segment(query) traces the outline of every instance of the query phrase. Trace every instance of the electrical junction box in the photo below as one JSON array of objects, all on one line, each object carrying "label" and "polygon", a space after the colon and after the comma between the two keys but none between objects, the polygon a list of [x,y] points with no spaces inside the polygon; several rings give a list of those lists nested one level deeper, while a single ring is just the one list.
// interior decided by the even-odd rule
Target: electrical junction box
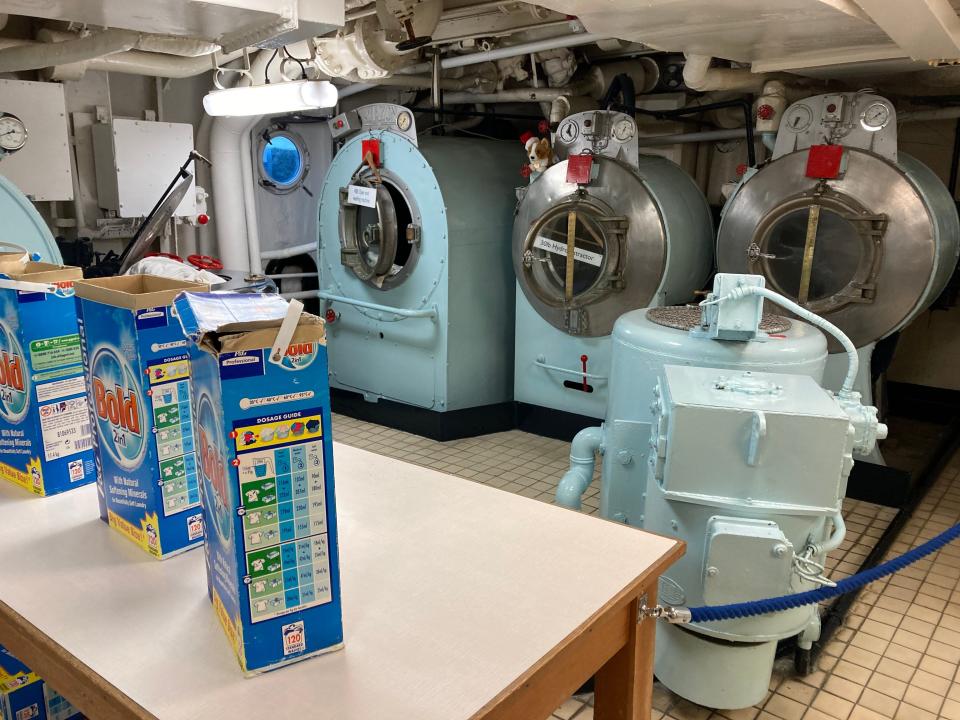
[{"label": "electrical junction box", "polygon": [[[746,341],[756,338],[762,317],[763,298],[755,295],[744,297],[706,306],[706,319],[709,326],[708,335],[711,339]],[[712,297],[723,298],[739,287],[746,286],[765,287],[765,278],[758,275],[719,273],[715,276]]]},{"label": "electrical junction box", "polygon": [[809,514],[835,512],[846,489],[846,480],[852,467],[853,430],[849,417],[834,397],[808,376],[666,365],[660,385],[652,442],[657,451],[651,468],[668,499],[721,507]]},{"label": "electrical junction box", "polygon": [[0,173],[33,201],[73,200],[74,194],[72,168],[63,84],[48,82],[30,82],[0,78],[0,112],[10,113],[22,121],[27,131],[27,139],[23,149],[0,158]]},{"label": "electrical junction box", "polygon": [[[193,130],[191,124],[148,121],[118,118],[111,122],[91,126],[99,206],[124,218],[144,217],[151,211],[194,147]],[[195,181],[191,181],[191,187],[174,213],[176,217],[197,215]]]},{"label": "electrical junction box", "polygon": [[775,521],[768,520],[715,516],[708,521],[706,547],[704,559],[703,590],[704,602],[709,605],[725,604],[781,595],[788,589],[792,570],[793,547]]}]

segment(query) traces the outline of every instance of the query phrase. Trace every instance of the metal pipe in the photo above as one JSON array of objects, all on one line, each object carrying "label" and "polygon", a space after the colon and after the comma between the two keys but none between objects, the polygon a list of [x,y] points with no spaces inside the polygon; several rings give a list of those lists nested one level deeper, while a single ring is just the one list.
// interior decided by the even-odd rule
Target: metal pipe
[{"label": "metal pipe", "polygon": [[308,273],[300,272],[298,273],[290,273],[272,274],[266,275],[267,278],[276,280],[277,279],[285,279],[308,278],[318,277],[320,273],[316,272]]},{"label": "metal pipe", "polygon": [[487,93],[455,92],[446,94],[444,99],[447,104],[463,104],[480,103],[484,104],[509,103],[535,103],[546,102],[551,103],[555,100],[577,93],[569,87],[562,88],[529,88],[502,90],[497,92]]},{"label": "metal pipe", "polygon": [[686,60],[683,71],[684,82],[689,89],[703,92],[712,91],[730,91],[761,92],[764,84],[769,76],[761,73],[754,73],[749,69],[719,68],[711,68],[712,57],[708,55],[686,54]]},{"label": "metal pipe", "polygon": [[569,468],[560,481],[556,493],[556,504],[575,510],[580,510],[582,505],[582,496],[593,479],[595,467],[595,457],[597,452],[602,452],[603,432],[602,427],[589,427],[578,432],[571,443]]},{"label": "metal pipe", "polygon": [[753,112],[751,104],[745,100],[739,99],[730,100],[686,107],[672,110],[660,111],[654,111],[637,108],[635,112],[660,119],[671,119],[729,107],[738,107],[742,109],[744,116],[744,124],[747,142],[748,166],[756,167],[756,151],[754,135]]},{"label": "metal pipe", "polygon": [[[464,55],[448,57],[441,61],[441,69],[448,69],[461,67],[554,49],[576,47],[595,43],[610,39],[606,35],[589,33],[577,33],[568,35],[540,40]],[[431,70],[431,63],[422,63],[406,67],[398,74],[420,74]]]},{"label": "metal pipe", "polygon": [[313,242],[274,250],[261,251],[261,257],[264,260],[281,259],[287,259],[299,255],[312,253],[317,251],[317,243]]},{"label": "metal pipe", "polygon": [[140,33],[127,30],[108,29],[102,32],[61,42],[25,43],[0,50],[0,73],[8,73],[40,69],[52,66],[86,61],[114,53],[126,51],[136,47],[141,37]]},{"label": "metal pipe", "polygon": [[646,137],[642,136],[638,137],[638,146],[647,147],[690,143],[711,142],[739,139],[744,139],[746,135],[745,127],[736,129],[729,129],[651,136]]},{"label": "metal pipe", "polygon": [[420,309],[412,309],[398,308],[333,294],[325,291],[312,291],[311,297],[318,297],[328,302],[337,302],[375,311],[393,314],[403,318],[436,318],[438,311],[436,306]]}]

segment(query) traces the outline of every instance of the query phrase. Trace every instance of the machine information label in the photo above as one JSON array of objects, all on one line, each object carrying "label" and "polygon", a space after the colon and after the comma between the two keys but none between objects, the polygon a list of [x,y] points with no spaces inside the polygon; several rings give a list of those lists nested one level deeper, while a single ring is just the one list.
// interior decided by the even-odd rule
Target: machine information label
[{"label": "machine information label", "polygon": [[82,361],[79,334],[68,335],[37,340],[30,343],[31,364],[34,371],[39,372],[67,365],[80,365]]},{"label": "machine information label", "polygon": [[83,376],[79,376],[62,380],[36,385],[37,402],[41,403],[67,396],[87,393]]},{"label": "machine information label", "polygon": [[376,197],[377,193],[375,188],[351,185],[348,188],[348,203],[372,208],[376,208]]},{"label": "machine information label", "polygon": [[[332,597],[327,537],[327,522],[321,418],[318,414],[300,414],[294,419],[277,422],[272,418],[262,418],[256,424],[235,427],[236,444],[248,451],[238,453],[240,486],[244,511],[243,522],[245,555],[251,617],[254,623],[330,602]],[[287,443],[280,447],[270,447],[278,441]]]},{"label": "machine information label", "polygon": [[90,449],[92,445],[90,419],[86,396],[40,406],[39,413],[46,461],[51,461]]},{"label": "machine information label", "polygon": [[[547,238],[543,236],[536,236],[533,246],[551,253],[566,256],[567,254],[567,244]],[[574,248],[574,260],[596,266],[598,267],[602,265],[603,255],[579,248]]]}]

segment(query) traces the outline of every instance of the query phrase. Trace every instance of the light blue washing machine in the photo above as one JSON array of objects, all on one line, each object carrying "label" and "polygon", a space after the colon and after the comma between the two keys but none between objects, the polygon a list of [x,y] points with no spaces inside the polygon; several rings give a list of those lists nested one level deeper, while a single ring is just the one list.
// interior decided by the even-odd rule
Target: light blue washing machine
[{"label": "light blue washing machine", "polygon": [[636,124],[630,116],[609,110],[572,114],[557,127],[554,150],[559,160],[522,190],[513,229],[513,262],[517,280],[516,351],[514,382],[521,427],[561,437],[585,418],[602,418],[607,406],[612,328],[617,317],[635,308],[688,302],[711,271],[713,255],[712,217],[706,200],[694,182],[679,166],[661,157],[639,155]]},{"label": "light blue washing machine", "polygon": [[[960,222],[951,192],[927,166],[898,150],[896,112],[889,100],[868,92],[814,96],[792,104],[782,115],[771,162],[745,176],[724,208],[717,239],[717,261],[720,272],[748,272],[764,275],[769,287],[828,319],[846,333],[859,349],[861,360],[857,387],[868,404],[872,402],[871,358],[876,343],[904,328],[939,297],[956,267],[960,243]],[[837,390],[847,361],[833,340],[825,374],[825,386]],[[874,452],[869,459],[879,461],[879,453]]]},{"label": "light blue washing machine", "polygon": [[372,104],[331,119],[332,136],[342,143],[327,173],[320,198],[319,294],[328,312],[328,351],[335,410],[440,439],[473,435],[513,427],[512,389],[514,289],[510,253],[516,171],[524,157],[515,142],[418,135],[411,111],[393,104]]},{"label": "light blue washing machine", "polygon": [[47,225],[32,203],[12,182],[0,175],[0,248],[0,252],[8,252],[23,249],[35,259],[54,264],[62,264],[62,257],[58,247]]}]

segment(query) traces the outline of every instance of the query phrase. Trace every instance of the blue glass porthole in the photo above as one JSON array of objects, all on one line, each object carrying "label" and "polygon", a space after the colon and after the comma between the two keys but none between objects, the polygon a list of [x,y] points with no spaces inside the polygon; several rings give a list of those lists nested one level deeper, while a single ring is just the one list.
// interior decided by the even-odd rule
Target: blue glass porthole
[{"label": "blue glass porthole", "polygon": [[306,151],[299,137],[286,131],[270,133],[260,141],[260,160],[261,184],[268,189],[280,192],[287,192],[299,187],[306,173],[308,162]]}]

